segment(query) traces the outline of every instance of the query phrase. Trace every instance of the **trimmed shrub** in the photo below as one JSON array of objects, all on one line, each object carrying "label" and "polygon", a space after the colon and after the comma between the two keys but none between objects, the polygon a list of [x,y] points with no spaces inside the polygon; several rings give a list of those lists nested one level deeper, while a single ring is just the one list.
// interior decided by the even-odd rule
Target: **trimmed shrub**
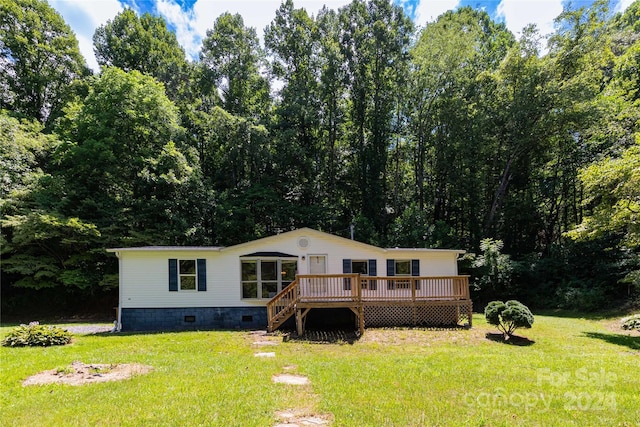
[{"label": "trimmed shrub", "polygon": [[488,304],[485,309],[485,317],[488,323],[496,326],[504,334],[505,339],[509,339],[517,328],[531,328],[534,322],[534,317],[530,310],[524,305],[518,301],[514,300],[510,300],[505,303],[501,301],[493,301]]},{"label": "trimmed shrub", "polygon": [[621,328],[625,330],[636,330],[640,331],[640,314],[638,314],[622,319],[622,321]]},{"label": "trimmed shrub", "polygon": [[40,325],[39,322],[32,322],[27,325],[23,324],[13,329],[2,341],[3,346],[11,347],[34,346],[43,346],[63,345],[68,344],[71,340],[72,334],[66,330],[55,326]]}]

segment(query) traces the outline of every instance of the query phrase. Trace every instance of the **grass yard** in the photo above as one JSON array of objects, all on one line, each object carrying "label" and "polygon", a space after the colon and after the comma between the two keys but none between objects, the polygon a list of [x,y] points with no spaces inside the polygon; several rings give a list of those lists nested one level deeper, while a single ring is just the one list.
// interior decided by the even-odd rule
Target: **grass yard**
[{"label": "grass yard", "polygon": [[[78,335],[69,346],[42,348],[0,348],[1,426],[111,426],[115,425],[222,426],[272,426],[278,423],[275,413],[284,410],[321,416],[336,426],[640,426],[640,334],[615,329],[615,319],[586,319],[537,315],[534,328],[516,332],[532,340],[509,345],[487,339],[485,334],[497,332],[476,314],[472,330],[371,329],[357,342],[325,344],[295,341],[283,342],[282,337],[264,337],[278,345],[256,346],[255,337],[247,332],[212,331],[148,334]],[[152,372],[125,380],[76,386],[59,384],[22,387],[23,379],[45,370],[62,369],[75,361],[116,364],[135,363],[153,366]],[[300,386],[272,383],[272,375],[286,373],[305,375],[312,384]],[[256,358],[255,352],[276,352],[276,358]],[[10,328],[3,327],[0,331],[4,337]]]}]

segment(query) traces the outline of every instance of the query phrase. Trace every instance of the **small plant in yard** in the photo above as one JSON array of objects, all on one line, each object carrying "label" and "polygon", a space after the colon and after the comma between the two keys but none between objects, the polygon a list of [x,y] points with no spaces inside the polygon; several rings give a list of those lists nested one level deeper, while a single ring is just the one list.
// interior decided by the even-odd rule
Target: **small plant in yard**
[{"label": "small plant in yard", "polygon": [[623,318],[621,322],[621,328],[625,330],[636,330],[640,331],[640,314],[636,314],[629,317]]},{"label": "small plant in yard", "polygon": [[34,346],[43,346],[63,345],[68,344],[71,340],[72,334],[66,330],[55,326],[40,325],[39,322],[32,322],[27,325],[23,324],[13,329],[2,341],[3,346],[11,347]]},{"label": "small plant in yard", "polygon": [[501,301],[493,301],[488,304],[485,309],[485,317],[488,323],[496,326],[504,334],[505,340],[509,339],[513,334],[517,328],[530,328],[534,322],[534,317],[530,310],[523,304],[515,300],[510,300],[505,303]]}]

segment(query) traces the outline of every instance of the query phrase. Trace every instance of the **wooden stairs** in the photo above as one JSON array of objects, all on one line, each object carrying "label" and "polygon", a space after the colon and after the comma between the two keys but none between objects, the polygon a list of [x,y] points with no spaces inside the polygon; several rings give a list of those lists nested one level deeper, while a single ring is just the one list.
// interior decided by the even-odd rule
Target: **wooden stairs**
[{"label": "wooden stairs", "polygon": [[296,279],[285,288],[277,295],[267,303],[268,325],[268,332],[272,332],[288,320],[291,316],[295,314],[297,304],[300,298],[300,290],[298,278]]}]

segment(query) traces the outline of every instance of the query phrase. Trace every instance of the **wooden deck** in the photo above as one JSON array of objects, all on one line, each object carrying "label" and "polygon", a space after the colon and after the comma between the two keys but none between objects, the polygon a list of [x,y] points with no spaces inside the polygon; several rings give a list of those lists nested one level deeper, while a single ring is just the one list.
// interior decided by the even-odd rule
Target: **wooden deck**
[{"label": "wooden deck", "polygon": [[268,323],[268,330],[273,331],[295,314],[296,326],[299,336],[304,333],[306,317],[310,310],[316,308],[348,308],[356,315],[357,329],[363,334],[365,324],[372,326],[418,324],[447,325],[456,325],[465,320],[471,327],[472,319],[472,307],[469,291],[468,276],[430,277],[397,276],[393,277],[373,277],[356,274],[336,274],[334,275],[297,275],[295,280],[267,303]]}]

